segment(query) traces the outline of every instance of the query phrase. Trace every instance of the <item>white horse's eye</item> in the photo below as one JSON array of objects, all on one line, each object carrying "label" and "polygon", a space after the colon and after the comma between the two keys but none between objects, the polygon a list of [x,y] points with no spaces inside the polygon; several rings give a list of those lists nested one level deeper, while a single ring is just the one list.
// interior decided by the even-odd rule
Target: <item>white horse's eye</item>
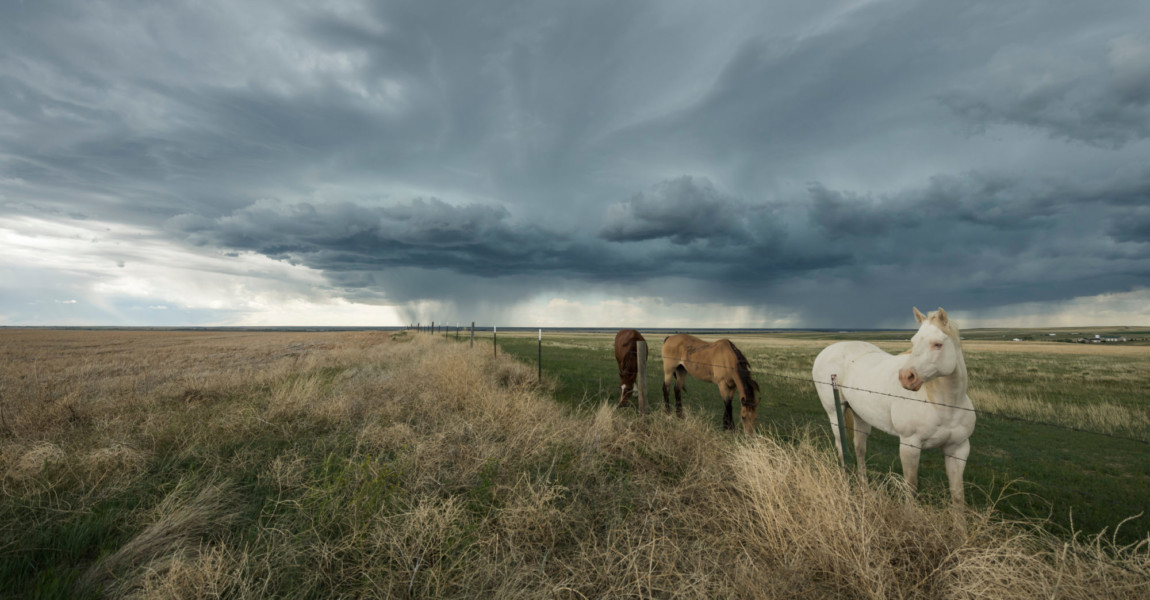
[{"label": "white horse's eye", "polygon": [[942,349],[944,343],[940,342],[935,342],[932,344],[932,348],[936,350]]}]

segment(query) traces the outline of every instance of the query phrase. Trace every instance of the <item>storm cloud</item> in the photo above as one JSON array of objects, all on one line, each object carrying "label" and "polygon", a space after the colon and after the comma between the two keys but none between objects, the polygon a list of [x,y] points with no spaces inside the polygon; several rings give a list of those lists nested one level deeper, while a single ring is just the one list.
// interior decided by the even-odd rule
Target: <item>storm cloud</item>
[{"label": "storm cloud", "polygon": [[721,244],[727,238],[745,241],[748,236],[743,221],[748,211],[747,206],[734,199],[719,195],[709,180],[696,181],[687,175],[677,179],[659,183],[647,192],[642,192],[622,202],[608,206],[599,236],[609,242],[638,241],[666,238],[676,244],[686,244],[696,240],[713,240]]},{"label": "storm cloud", "polygon": [[593,307],[607,299],[646,307],[648,325],[707,311],[745,315],[746,325],[875,326],[905,323],[912,303],[980,316],[1089,305],[1083,298],[1146,293],[1150,275],[1150,9],[1135,0],[1095,6],[1068,0],[1027,7],[995,2],[778,3],[538,2],[181,2],[144,6],[124,0],[6,3],[0,18],[0,323],[267,322],[289,305],[386,308],[390,319],[514,320],[530,302]]},{"label": "storm cloud", "polygon": [[315,205],[307,203],[289,204],[265,199],[214,220],[185,213],[168,220],[168,229],[185,234],[190,243],[257,252],[277,259],[297,261],[323,271],[348,271],[410,267],[449,270],[483,276],[497,276],[553,269],[577,271],[581,253],[564,234],[544,230],[532,224],[519,225],[509,222],[506,208],[473,204],[456,207],[435,198],[416,198],[410,202],[374,208],[346,202]]},{"label": "storm cloud", "polygon": [[1107,42],[1105,49],[1093,48],[1086,53],[1072,52],[1071,48],[1050,48],[1025,45],[1010,45],[997,52],[983,69],[963,86],[942,95],[940,100],[979,132],[994,124],[1015,124],[1047,132],[1050,136],[1105,147],[1118,148],[1128,143],[1150,137],[1150,35],[1141,32],[1117,37]]}]

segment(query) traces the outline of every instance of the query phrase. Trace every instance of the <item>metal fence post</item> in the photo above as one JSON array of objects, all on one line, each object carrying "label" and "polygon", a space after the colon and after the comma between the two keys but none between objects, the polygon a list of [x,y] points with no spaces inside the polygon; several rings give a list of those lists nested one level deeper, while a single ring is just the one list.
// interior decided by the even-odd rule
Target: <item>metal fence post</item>
[{"label": "metal fence post", "polygon": [[497,356],[497,326],[493,326],[493,356]]},{"label": "metal fence post", "polygon": [[539,329],[538,338],[538,380],[541,384],[542,378],[542,331],[543,330]]},{"label": "metal fence post", "polygon": [[635,392],[638,396],[638,402],[640,414],[646,419],[648,413],[647,390],[647,371],[646,364],[648,351],[646,341],[636,341],[637,365],[637,375]]},{"label": "metal fence post", "polygon": [[470,347],[472,348],[474,347],[475,327],[475,321],[471,322],[470,341]]},{"label": "metal fence post", "polygon": [[837,383],[837,374],[831,374],[831,383],[838,424],[838,431],[841,451],[840,454],[845,471],[850,475],[850,468],[847,459],[847,443],[846,428],[844,418],[844,412]]}]

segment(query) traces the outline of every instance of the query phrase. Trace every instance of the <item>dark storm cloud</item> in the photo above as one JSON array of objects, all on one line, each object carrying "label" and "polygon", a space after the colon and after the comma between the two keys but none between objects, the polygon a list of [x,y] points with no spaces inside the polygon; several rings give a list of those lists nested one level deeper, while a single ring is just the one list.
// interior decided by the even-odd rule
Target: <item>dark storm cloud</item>
[{"label": "dark storm cloud", "polygon": [[128,223],[225,256],[247,251],[317,269],[346,297],[371,302],[477,301],[504,307],[527,293],[600,291],[690,301],[774,306],[829,325],[866,325],[905,314],[907,301],[985,307],[1127,290],[1146,284],[1150,191],[1150,40],[1145,3],[1054,1],[1037,6],[1006,3],[850,2],[671,4],[660,2],[234,2],[151,5],[113,1],[9,3],[0,6],[0,214]]},{"label": "dark storm cloud", "polygon": [[577,272],[582,253],[564,234],[543,230],[536,226],[511,224],[505,208],[477,205],[454,206],[433,198],[413,200],[409,203],[371,208],[352,203],[318,204],[260,201],[227,215],[213,219],[188,214],[175,217],[168,222],[169,229],[187,234],[192,243],[258,252],[274,258],[297,261],[311,267],[333,272],[402,267],[445,269],[482,276],[496,276],[556,269]]},{"label": "dark storm cloud", "polygon": [[994,124],[1009,124],[1030,127],[1047,132],[1051,136],[1104,147],[1118,148],[1128,143],[1150,137],[1150,34],[1121,36],[1110,42],[1104,55],[1080,55],[1066,50],[1020,45],[1011,45],[999,51],[978,74],[967,78],[968,84],[940,96],[940,100],[976,130],[981,131]]},{"label": "dark storm cloud", "polygon": [[[598,236],[547,227],[513,218],[506,207],[480,204],[454,205],[435,198],[370,207],[352,203],[290,203],[265,199],[225,215],[210,217],[188,213],[169,219],[165,228],[196,245],[251,251],[324,271],[330,280],[359,296],[372,296],[371,288],[394,290],[380,298],[424,299],[425,289],[411,284],[427,281],[411,275],[413,269],[426,269],[474,278],[528,276],[552,286],[564,278],[593,282],[641,282],[668,276],[762,287],[769,283],[759,279],[841,263],[843,255],[829,255],[816,249],[788,246],[780,215],[768,206],[748,207],[745,202],[716,191],[708,182],[685,176],[660,183],[622,203],[607,207],[604,221],[619,219],[619,206],[632,211],[623,220],[638,219],[643,232],[671,232],[663,235]],[[673,203],[655,211],[641,203],[665,201]],[[668,221],[679,209],[688,212],[685,218]],[[519,280],[514,286],[529,287],[533,284]]]},{"label": "dark storm cloud", "polygon": [[722,243],[730,239],[746,241],[748,234],[743,221],[747,213],[746,205],[732,198],[719,194],[708,179],[696,180],[688,176],[663,182],[620,203],[608,206],[599,237],[612,242],[649,240],[667,238],[673,243],[682,245],[697,240],[711,240]]},{"label": "dark storm cloud", "polygon": [[[596,236],[551,229],[514,219],[505,207],[486,205],[455,205],[433,198],[370,208],[350,203],[316,205],[263,201],[214,219],[181,214],[167,226],[195,243],[256,252],[322,270],[331,282],[359,300],[408,301],[435,298],[465,302],[476,297],[515,299],[532,289],[571,287],[571,281],[643,283],[661,290],[660,279],[677,278],[708,284],[701,287],[670,287],[667,292],[702,303],[718,288],[733,302],[802,303],[811,321],[833,326],[846,296],[860,310],[897,316],[906,309],[891,298],[926,304],[939,296],[967,309],[990,308],[1025,296],[1033,301],[1058,300],[1140,286],[1150,275],[1147,246],[1150,217],[1129,202],[1143,176],[1091,189],[1061,180],[1034,181],[979,173],[934,177],[923,186],[881,196],[835,190],[816,184],[808,188],[809,199],[784,206],[756,206],[718,191],[704,181],[686,176],[662,182],[604,210],[605,221],[627,209],[627,220],[636,222],[626,235],[605,228]],[[680,210],[691,216],[676,227],[664,223]],[[727,221],[712,216],[731,207],[741,218]],[[690,213],[699,204],[707,210]]]},{"label": "dark storm cloud", "polygon": [[1143,250],[1145,256],[1150,256],[1150,233],[1150,208],[1144,207],[1121,211],[1112,219],[1109,233],[1114,239],[1124,242],[1136,242],[1144,245]]},{"label": "dark storm cloud", "polygon": [[[918,303],[927,303],[930,293],[969,309],[1000,306],[1022,296],[1035,301],[1058,300],[1144,286],[1150,276],[1147,247],[1150,213],[1127,205],[1139,179],[1089,188],[1062,179],[1039,181],[972,173],[934,178],[926,186],[889,195],[869,196],[812,186],[809,219],[830,249],[850,250],[852,258],[848,265],[816,274],[832,286],[855,277],[868,282],[852,292],[852,301],[874,304],[874,310],[889,298],[921,298]],[[812,299],[812,306],[823,304],[832,309],[822,296]]]},{"label": "dark storm cloud", "polygon": [[882,197],[829,190],[819,184],[811,186],[811,218],[832,239],[846,235],[861,236],[885,235],[895,230],[906,230],[930,225],[947,224],[951,226],[965,224],[978,225],[1003,232],[1047,226],[1077,194],[1068,190],[1050,188],[1051,184],[1029,184],[1003,176],[990,176],[980,173],[969,173],[958,176],[934,176],[925,188]]}]

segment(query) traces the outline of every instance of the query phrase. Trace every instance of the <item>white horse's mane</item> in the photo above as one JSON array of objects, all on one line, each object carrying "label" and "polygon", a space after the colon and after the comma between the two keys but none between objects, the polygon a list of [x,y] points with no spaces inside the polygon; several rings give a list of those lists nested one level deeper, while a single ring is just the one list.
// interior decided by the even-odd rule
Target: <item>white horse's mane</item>
[{"label": "white horse's mane", "polygon": [[[937,311],[931,311],[928,315],[928,320],[946,334],[954,343],[957,351],[961,354],[960,332],[956,324],[946,316],[945,311],[940,313],[941,309]],[[933,384],[937,383],[937,380],[926,382],[923,389],[929,402],[937,406],[938,402],[935,398],[935,392]]]},{"label": "white horse's mane", "polygon": [[960,334],[959,329],[956,324],[943,313],[940,316],[940,311],[931,311],[928,315],[928,320],[945,333],[957,344],[960,340]]}]

